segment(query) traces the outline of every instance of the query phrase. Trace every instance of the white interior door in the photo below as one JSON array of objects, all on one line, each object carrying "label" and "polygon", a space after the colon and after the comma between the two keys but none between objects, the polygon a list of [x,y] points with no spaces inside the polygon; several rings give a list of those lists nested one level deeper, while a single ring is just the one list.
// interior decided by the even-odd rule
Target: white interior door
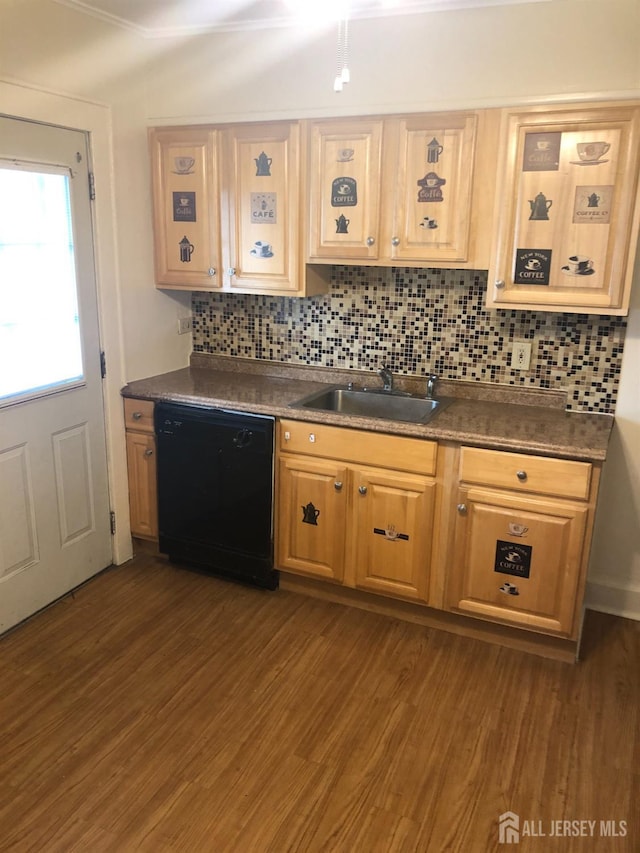
[{"label": "white interior door", "polygon": [[87,138],[84,133],[16,119],[0,118],[0,634],[111,564],[111,537],[97,304],[93,248]]}]

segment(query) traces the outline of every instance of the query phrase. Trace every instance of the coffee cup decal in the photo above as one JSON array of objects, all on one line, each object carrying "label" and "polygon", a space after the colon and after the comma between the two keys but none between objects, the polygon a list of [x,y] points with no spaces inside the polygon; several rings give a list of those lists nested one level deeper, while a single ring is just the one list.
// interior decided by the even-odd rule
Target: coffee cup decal
[{"label": "coffee cup decal", "polygon": [[354,148],[343,148],[338,151],[337,162],[351,162],[354,157]]},{"label": "coffee cup decal", "polygon": [[446,179],[440,177],[433,171],[427,173],[424,177],[416,182],[420,188],[418,195],[418,202],[440,202],[444,201],[441,187],[446,184]]},{"label": "coffee cup decal", "polygon": [[438,227],[437,220],[432,218],[426,215],[420,223],[419,222],[419,227],[426,229],[435,229]]},{"label": "coffee cup decal", "polygon": [[596,165],[600,162],[607,162],[602,160],[603,156],[610,150],[611,144],[604,141],[595,141],[593,142],[584,142],[576,144],[577,155],[580,163]]},{"label": "coffee cup decal", "polygon": [[562,270],[565,274],[580,276],[592,275],[594,273],[593,264],[593,260],[587,256],[575,254],[569,257],[565,265],[563,265]]},{"label": "coffee cup decal", "polygon": [[273,248],[271,244],[267,242],[258,240],[254,243],[254,247],[250,250],[250,254],[254,257],[261,258],[269,258],[273,257]]},{"label": "coffee cup decal", "polygon": [[179,247],[180,261],[183,263],[190,263],[192,254],[194,251],[194,246],[185,235],[179,243]]},{"label": "coffee cup decal", "polygon": [[195,164],[195,158],[187,156],[176,156],[174,158],[175,174],[185,175],[193,173],[193,168]]}]

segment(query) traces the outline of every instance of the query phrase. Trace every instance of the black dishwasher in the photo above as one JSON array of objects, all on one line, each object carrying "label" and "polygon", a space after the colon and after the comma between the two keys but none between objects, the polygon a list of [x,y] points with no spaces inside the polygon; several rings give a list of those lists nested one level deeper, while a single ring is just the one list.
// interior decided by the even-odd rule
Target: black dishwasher
[{"label": "black dishwasher", "polygon": [[187,564],[204,571],[243,580],[271,589],[278,587],[278,573],[273,567],[272,505],[273,483],[274,418],[170,403],[158,403],[155,407],[155,429],[157,440],[158,498],[159,512],[159,549],[174,562]]}]

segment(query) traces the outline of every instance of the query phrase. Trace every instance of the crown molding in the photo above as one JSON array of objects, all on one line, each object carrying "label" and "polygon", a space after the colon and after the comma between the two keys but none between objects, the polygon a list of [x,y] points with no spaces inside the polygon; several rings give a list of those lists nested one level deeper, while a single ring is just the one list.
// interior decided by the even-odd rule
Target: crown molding
[{"label": "crown molding", "polygon": [[[304,26],[294,14],[286,14],[261,18],[249,17],[227,21],[212,21],[195,25],[160,27],[149,27],[142,25],[131,19],[118,16],[82,0],[52,0],[57,4],[67,7],[93,18],[129,31],[148,39],[185,37],[203,34],[247,31]],[[539,3],[558,2],[558,0],[398,0],[403,4],[399,6],[374,7],[351,5],[350,19],[370,19],[390,17],[400,17],[431,12],[438,12],[499,6],[508,6]],[[321,27],[326,28],[327,24],[324,20]],[[102,5],[109,6],[106,0]]]}]

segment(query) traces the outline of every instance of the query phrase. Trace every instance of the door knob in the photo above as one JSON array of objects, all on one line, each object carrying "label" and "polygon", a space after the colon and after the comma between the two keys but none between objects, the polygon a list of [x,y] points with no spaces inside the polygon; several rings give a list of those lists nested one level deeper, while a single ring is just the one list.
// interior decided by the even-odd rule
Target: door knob
[{"label": "door knob", "polygon": [[149,448],[147,448],[144,453],[145,457],[149,457],[153,455],[153,450]]},{"label": "door knob", "polygon": [[393,246],[395,247],[399,245],[400,241],[401,240],[397,237],[393,237],[391,241]]},{"label": "door knob", "polygon": [[334,487],[336,491],[341,491],[343,486],[343,484],[341,481],[337,481],[334,483]]},{"label": "door knob", "polygon": [[208,274],[211,277],[215,276],[216,272],[215,268],[211,267],[207,270]]},{"label": "door knob", "polygon": [[236,268],[232,267],[228,268],[227,272],[229,276],[235,276],[236,272]]},{"label": "door knob", "polygon": [[368,238],[367,236],[366,242],[367,246],[373,246],[375,243],[375,239],[373,236],[369,236]]},{"label": "door knob", "polygon": [[505,281],[499,279],[495,281],[495,287],[498,289],[503,289],[505,286]]},{"label": "door knob", "polygon": [[365,495],[367,494],[367,487],[363,485],[360,485],[358,489],[359,493],[364,496]]},{"label": "door knob", "polygon": [[461,503],[457,505],[457,510],[460,515],[466,515],[467,513],[467,508],[466,504],[462,503]]},{"label": "door knob", "polygon": [[136,411],[137,412],[133,412],[132,417],[135,420],[140,420],[142,417],[142,412]]},{"label": "door knob", "polygon": [[522,470],[518,470],[520,471],[517,471],[516,475],[519,481],[524,482],[527,480],[527,475],[526,471]]}]

